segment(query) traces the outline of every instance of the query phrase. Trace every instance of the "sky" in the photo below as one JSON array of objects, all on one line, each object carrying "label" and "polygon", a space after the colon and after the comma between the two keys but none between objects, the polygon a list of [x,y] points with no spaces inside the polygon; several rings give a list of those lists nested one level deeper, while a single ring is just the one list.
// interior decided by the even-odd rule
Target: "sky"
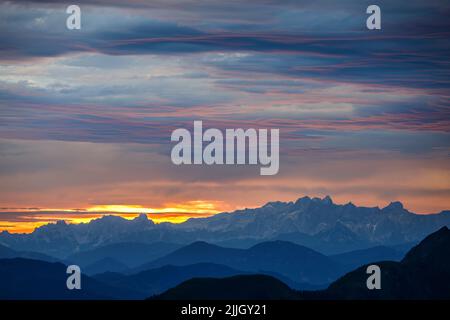
[{"label": "sky", "polygon": [[[399,199],[407,209],[417,213],[436,213],[450,208],[450,4],[446,1],[380,1],[382,30],[368,30],[366,9],[373,1],[326,0],[308,1],[269,0],[242,1],[193,0],[119,1],[85,0],[74,2],[81,7],[81,30],[66,29],[66,1],[0,1],[0,230],[27,232],[40,225],[61,219],[73,222],[85,222],[106,213],[114,213],[130,219],[143,211],[157,222],[181,222],[189,218],[260,205],[273,200],[290,201],[302,196],[331,196],[335,202],[381,207]],[[280,128],[280,170],[275,176],[259,176],[259,166],[176,166],[170,160],[170,133],[177,128],[192,129],[194,120],[202,120],[204,128]]]}]

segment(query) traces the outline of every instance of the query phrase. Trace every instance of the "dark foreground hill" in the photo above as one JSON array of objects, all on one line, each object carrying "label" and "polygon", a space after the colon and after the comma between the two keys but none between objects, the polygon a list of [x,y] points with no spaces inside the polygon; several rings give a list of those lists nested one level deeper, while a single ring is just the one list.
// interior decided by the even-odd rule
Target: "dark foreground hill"
[{"label": "dark foreground hill", "polygon": [[75,299],[114,299],[118,298],[123,299],[133,299],[138,298],[138,295],[130,290],[112,287],[104,284],[87,276],[81,276],[81,290],[67,290],[66,281],[69,275],[66,273],[67,267],[60,263],[51,263],[43,261],[19,258],[12,259],[0,259],[0,300],[43,300],[54,299],[58,300]]},{"label": "dark foreground hill", "polygon": [[282,282],[270,276],[264,275],[241,275],[222,279],[212,278],[195,278],[187,281],[174,288],[169,290],[162,294],[153,298],[159,300],[247,300],[251,299],[266,300],[290,300],[298,298],[298,293],[290,288]]},{"label": "dark foreground hill", "polygon": [[386,262],[372,263],[378,265],[381,269],[381,290],[368,290],[366,286],[366,280],[368,276],[366,273],[367,265],[354,270],[335,282],[325,291],[319,294],[320,297],[336,299],[450,299],[450,230],[446,227],[444,227],[427,237],[415,247],[409,251],[403,259],[399,262]]}]

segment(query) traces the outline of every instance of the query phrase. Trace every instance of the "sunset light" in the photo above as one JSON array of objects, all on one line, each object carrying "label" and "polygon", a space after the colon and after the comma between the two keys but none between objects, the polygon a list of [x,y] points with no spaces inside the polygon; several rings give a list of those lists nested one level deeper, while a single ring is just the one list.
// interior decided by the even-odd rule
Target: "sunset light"
[{"label": "sunset light", "polygon": [[27,208],[9,209],[8,212],[27,212],[20,221],[1,221],[2,214],[0,211],[0,224],[3,229],[11,233],[27,233],[31,232],[36,228],[46,224],[62,220],[72,224],[87,223],[94,219],[98,219],[105,215],[114,215],[119,216],[125,219],[131,220],[137,217],[141,214],[144,214],[155,223],[169,222],[174,223],[181,223],[191,218],[207,217],[226,210],[228,208],[222,202],[218,201],[210,202],[202,200],[194,200],[181,203],[169,203],[166,207],[154,208],[150,208],[138,205],[97,205],[84,209],[67,209],[45,208]]}]

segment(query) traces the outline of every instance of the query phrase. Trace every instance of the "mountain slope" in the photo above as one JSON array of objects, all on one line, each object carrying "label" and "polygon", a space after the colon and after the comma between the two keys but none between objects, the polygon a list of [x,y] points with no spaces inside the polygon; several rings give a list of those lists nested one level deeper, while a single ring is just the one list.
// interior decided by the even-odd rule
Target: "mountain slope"
[{"label": "mountain slope", "polygon": [[0,245],[0,258],[2,259],[16,257],[17,253],[16,251],[6,246]]},{"label": "mountain slope", "polygon": [[42,253],[27,251],[17,251],[2,245],[0,245],[0,259],[24,258],[31,259],[40,260],[50,262],[56,262],[61,261],[57,259]]},{"label": "mountain slope", "polygon": [[155,242],[150,244],[129,242],[124,242],[122,243],[116,243],[100,247],[90,250],[79,252],[71,255],[66,259],[72,262],[83,267],[93,264],[102,259],[110,258],[127,266],[127,267],[134,268],[144,263],[161,257],[180,247],[180,245],[164,242]]},{"label": "mountain slope", "polygon": [[336,255],[330,256],[333,260],[343,265],[350,270],[352,270],[358,267],[369,263],[375,261],[400,261],[405,254],[401,250],[397,250],[393,248],[384,246],[377,246],[366,249],[361,250],[357,250]]},{"label": "mountain slope", "polygon": [[[368,276],[366,273],[366,266],[361,267],[354,271],[347,274],[343,277],[332,284],[327,290],[311,296],[315,298],[350,299],[450,299],[450,230],[446,227],[444,227],[427,237],[415,247],[409,251],[403,259],[399,262],[380,262],[370,263],[380,266],[381,270],[381,290],[368,290],[366,286],[366,280]],[[311,297],[307,293],[305,297]]]},{"label": "mountain slope", "polygon": [[93,275],[106,272],[119,272],[124,273],[128,271],[129,269],[126,265],[116,260],[117,259],[106,257],[108,258],[103,258],[89,265],[88,265],[81,269],[85,274],[89,275]]}]

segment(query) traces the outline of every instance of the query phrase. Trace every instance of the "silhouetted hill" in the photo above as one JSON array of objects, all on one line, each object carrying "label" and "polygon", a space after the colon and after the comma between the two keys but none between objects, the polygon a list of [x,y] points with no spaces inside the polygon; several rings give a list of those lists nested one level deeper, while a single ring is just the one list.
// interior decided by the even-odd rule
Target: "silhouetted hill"
[{"label": "silhouetted hill", "polygon": [[[83,267],[93,264],[102,259],[110,258],[125,265],[130,268],[134,268],[147,262],[163,256],[179,248],[180,245],[164,242],[156,242],[149,244],[145,243],[123,242],[99,247],[94,249],[80,252],[69,256],[67,259],[72,262]],[[112,272],[116,270],[108,270]]]},{"label": "silhouetted hill", "polygon": [[36,300],[55,299],[59,300],[72,299],[133,299],[139,296],[130,290],[126,290],[109,286],[87,276],[82,275],[81,282],[81,290],[68,290],[66,286],[66,280],[69,275],[66,273],[67,267],[60,263],[51,263],[43,261],[19,258],[11,259],[0,259],[0,299],[16,300],[31,299]]},{"label": "silhouetted hill", "polygon": [[305,293],[304,298],[349,299],[450,299],[450,230],[446,227],[444,227],[428,236],[415,247],[408,252],[401,262],[372,262],[381,268],[381,290],[368,290],[366,286],[366,280],[368,276],[366,273],[366,266],[361,267],[354,271],[347,274],[329,286],[327,290],[315,293]]},{"label": "silhouetted hill", "polygon": [[272,277],[265,275],[241,275],[221,279],[211,278],[195,278],[187,281],[171,289],[160,295],[150,298],[157,300],[247,300],[251,299],[264,300],[290,300],[298,298],[298,293],[290,288],[282,282]]},{"label": "silhouetted hill", "polygon": [[85,274],[89,275],[93,275],[106,272],[117,272],[124,273],[128,271],[129,269],[126,265],[112,258],[107,257],[99,260],[89,265],[85,266],[82,270]]},{"label": "silhouetted hill", "polygon": [[18,253],[15,250],[11,249],[10,248],[0,244],[0,258],[2,259],[16,257],[14,256]]},{"label": "silhouetted hill", "polygon": [[346,267],[350,270],[352,270],[358,267],[374,261],[399,261],[404,257],[405,253],[390,247],[380,246],[370,248],[361,250],[357,250],[336,255],[328,256],[342,265]]},{"label": "silhouetted hill", "polygon": [[181,283],[189,279],[196,277],[212,277],[219,278],[246,273],[226,266],[212,263],[199,263],[194,265],[178,266],[168,265],[130,275],[125,275],[117,273],[108,272],[94,276],[94,278],[115,287],[125,288],[134,291],[138,291],[142,293],[142,299],[152,295],[160,293]]},{"label": "silhouetted hill", "polygon": [[50,262],[56,262],[61,261],[55,258],[42,253],[27,251],[17,251],[5,246],[1,245],[0,246],[0,259],[24,258],[31,259],[40,260]]},{"label": "silhouetted hill", "polygon": [[248,249],[225,248],[203,242],[196,242],[175,251],[163,257],[152,262],[139,267],[138,270],[142,270],[154,268],[166,265],[175,265],[179,266],[206,262],[222,264],[241,271],[256,273],[268,273],[272,272],[282,275],[299,283],[320,284],[329,283],[343,273],[343,268],[337,263],[331,259],[311,249],[285,241],[273,241],[258,244]]}]

